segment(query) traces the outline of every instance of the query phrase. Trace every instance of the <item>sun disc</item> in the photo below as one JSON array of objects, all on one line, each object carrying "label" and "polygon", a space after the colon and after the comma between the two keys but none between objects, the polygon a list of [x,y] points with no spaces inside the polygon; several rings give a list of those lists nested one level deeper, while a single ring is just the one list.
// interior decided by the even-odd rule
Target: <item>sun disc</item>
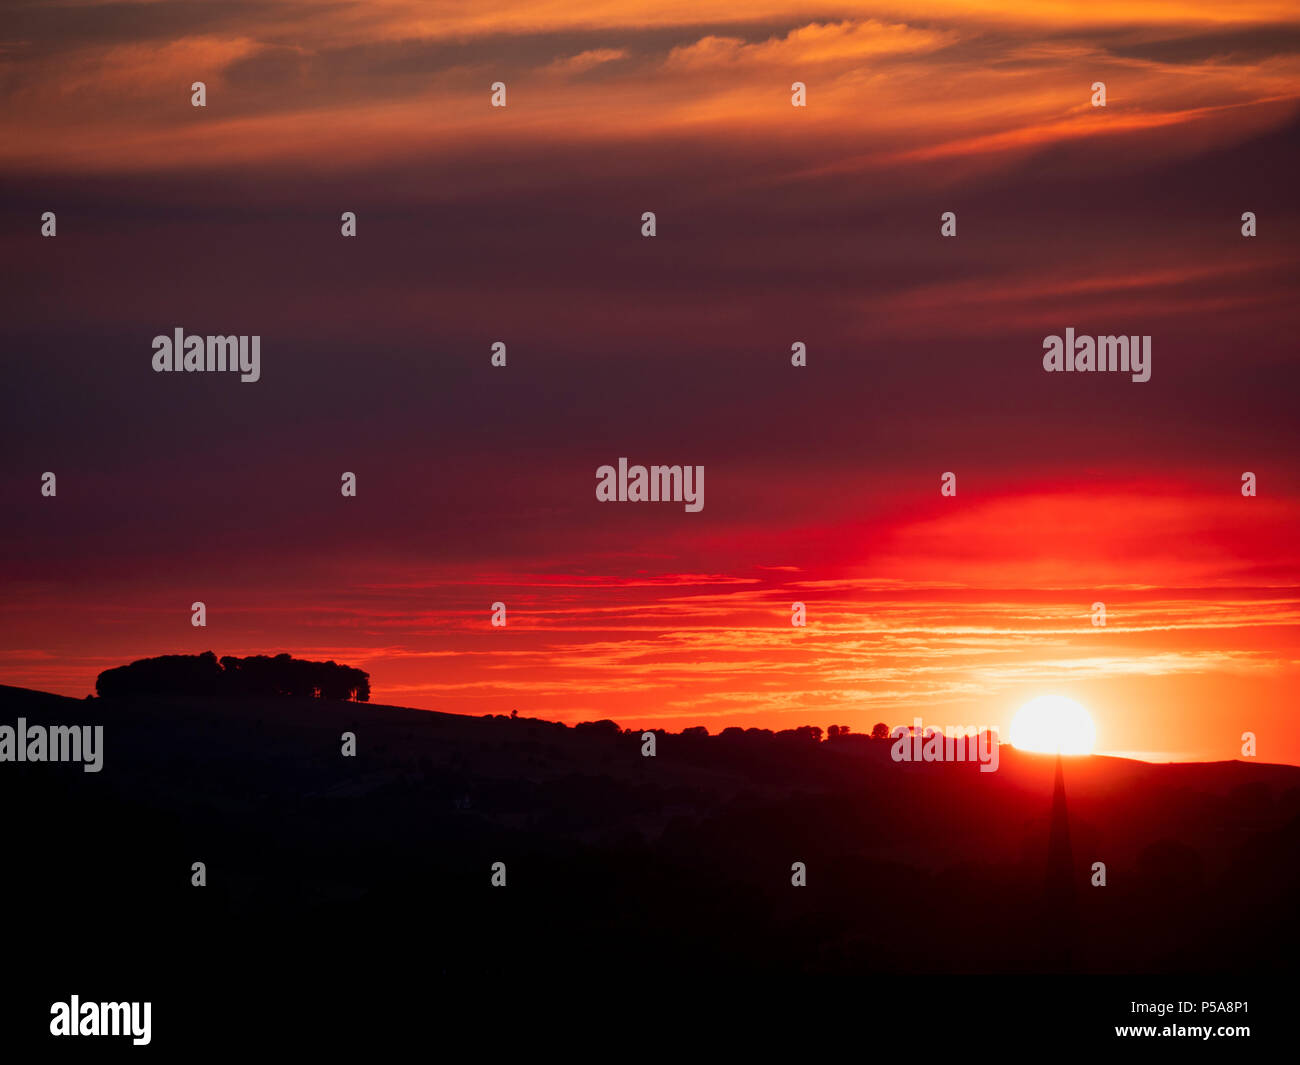
[{"label": "sun disc", "polygon": [[1018,749],[1035,752],[1069,754],[1088,754],[1093,750],[1096,740],[1095,725],[1085,708],[1077,702],[1062,696],[1048,695],[1032,699],[1017,712],[1011,724],[1010,741]]}]

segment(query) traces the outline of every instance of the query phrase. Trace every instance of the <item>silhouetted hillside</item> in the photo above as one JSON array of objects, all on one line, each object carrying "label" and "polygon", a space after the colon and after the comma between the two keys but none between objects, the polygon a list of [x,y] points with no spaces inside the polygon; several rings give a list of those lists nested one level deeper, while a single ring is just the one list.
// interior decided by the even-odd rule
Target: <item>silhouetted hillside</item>
[{"label": "silhouetted hillside", "polygon": [[[197,937],[219,951],[249,935],[271,934],[310,953],[322,929],[348,929],[343,947],[397,937],[438,972],[461,979],[505,969],[518,975],[629,966],[634,943],[637,973],[670,972],[688,956],[697,972],[1032,972],[1051,967],[1049,942],[1071,943],[1070,968],[1082,971],[1151,972],[1288,967],[1296,941],[1297,852],[1300,841],[1300,768],[1238,763],[1159,765],[1097,757],[1068,760],[1065,776],[1079,911],[1066,928],[1044,891],[1054,761],[1004,748],[998,773],[980,773],[974,764],[894,763],[887,742],[852,735],[821,743],[807,732],[658,733],[657,757],[643,758],[641,734],[606,723],[574,727],[524,718],[473,718],[400,708],[294,699],[145,698],[81,701],[0,687],[0,720],[104,725],[104,770],[86,774],[74,765],[7,764],[0,768],[0,792],[14,818],[3,897],[13,913],[37,897],[51,913],[77,908],[93,890],[97,911],[117,915],[104,934],[151,958]],[[21,936],[76,940],[75,927],[20,927]],[[1241,934],[1242,914],[1270,915],[1268,936]],[[191,864],[206,863],[207,887],[191,887]],[[791,886],[793,862],[806,863],[807,888]],[[506,863],[507,887],[489,884],[494,862]],[[1107,887],[1091,887],[1091,866],[1106,865]],[[356,757],[342,757],[343,733],[355,733]]]}]

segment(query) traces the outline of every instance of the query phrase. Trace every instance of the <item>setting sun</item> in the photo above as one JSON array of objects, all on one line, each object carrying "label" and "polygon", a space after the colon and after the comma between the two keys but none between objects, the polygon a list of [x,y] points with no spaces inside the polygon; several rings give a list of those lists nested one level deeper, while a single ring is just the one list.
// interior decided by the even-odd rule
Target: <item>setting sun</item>
[{"label": "setting sun", "polygon": [[1096,739],[1095,726],[1086,709],[1076,701],[1060,696],[1050,695],[1036,698],[1025,704],[1017,713],[1011,724],[1010,742],[1019,749],[1036,752],[1070,754],[1087,754],[1092,752]]}]

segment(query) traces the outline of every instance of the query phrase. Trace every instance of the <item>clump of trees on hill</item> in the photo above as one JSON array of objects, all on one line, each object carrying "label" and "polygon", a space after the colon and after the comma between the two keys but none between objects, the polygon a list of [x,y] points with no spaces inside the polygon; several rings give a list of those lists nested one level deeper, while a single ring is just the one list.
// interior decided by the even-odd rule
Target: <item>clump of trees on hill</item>
[{"label": "clump of trees on hill", "polygon": [[270,696],[303,697],[368,702],[370,697],[369,675],[365,671],[333,662],[317,662],[294,658],[285,652],[275,656],[260,655],[245,657],[223,656],[219,661],[212,651],[196,655],[167,655],[143,659],[99,673],[96,682],[96,693],[102,698],[117,698],[142,695],[168,695],[258,697]]}]

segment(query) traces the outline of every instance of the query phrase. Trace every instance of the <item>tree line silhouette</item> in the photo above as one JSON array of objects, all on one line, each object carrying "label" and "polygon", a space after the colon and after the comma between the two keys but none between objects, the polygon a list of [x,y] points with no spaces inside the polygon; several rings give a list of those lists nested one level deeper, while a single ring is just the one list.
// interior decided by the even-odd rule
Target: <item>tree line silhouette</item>
[{"label": "tree line silhouette", "polygon": [[219,660],[212,651],[196,655],[167,655],[143,659],[101,672],[96,681],[96,692],[102,698],[123,698],[140,695],[170,695],[260,697],[268,696],[303,697],[368,702],[370,697],[369,674],[362,670],[333,662],[318,662],[294,658],[285,652],[274,656],[259,655],[246,657],[224,656]]}]

